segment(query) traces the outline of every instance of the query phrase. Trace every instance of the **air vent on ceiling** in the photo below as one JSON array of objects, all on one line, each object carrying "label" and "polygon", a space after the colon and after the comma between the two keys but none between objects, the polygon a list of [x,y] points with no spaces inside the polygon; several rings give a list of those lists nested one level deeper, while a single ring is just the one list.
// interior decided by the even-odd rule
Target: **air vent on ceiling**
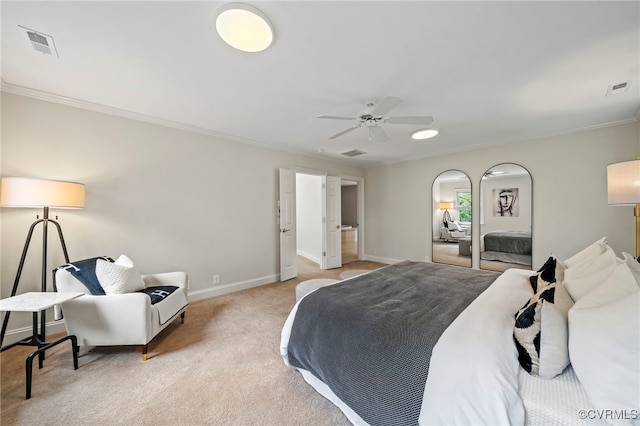
[{"label": "air vent on ceiling", "polygon": [[606,96],[614,95],[619,94],[627,90],[628,86],[630,85],[631,81],[625,81],[627,82],[622,82],[617,84],[608,86],[606,94]]},{"label": "air vent on ceiling", "polygon": [[353,150],[341,153],[342,155],[350,157],[353,157],[361,155],[366,154],[366,152],[356,149],[353,149]]},{"label": "air vent on ceiling", "polygon": [[34,50],[43,54],[59,57],[54,41],[52,36],[50,35],[21,26],[19,27],[25,30],[28,37]]}]

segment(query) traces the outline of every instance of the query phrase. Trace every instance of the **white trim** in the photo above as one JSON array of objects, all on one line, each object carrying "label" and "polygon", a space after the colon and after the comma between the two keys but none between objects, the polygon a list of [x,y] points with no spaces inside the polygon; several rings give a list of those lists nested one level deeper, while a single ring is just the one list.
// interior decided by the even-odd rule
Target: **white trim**
[{"label": "white trim", "polygon": [[[30,337],[31,337],[33,332],[32,325],[27,326],[9,330],[7,331],[4,337],[3,346],[5,346]],[[51,321],[46,323],[45,327],[47,336],[54,334],[62,333],[66,333],[66,329],[64,325],[64,320],[59,321]]]},{"label": "white trim", "polygon": [[188,294],[188,300],[190,303],[215,297],[251,288],[274,283],[279,282],[280,278],[279,274],[275,274],[254,279],[228,284],[216,286],[208,289],[195,291]]},{"label": "white trim", "polygon": [[318,266],[321,262],[321,259],[319,259],[316,257],[306,252],[301,250],[297,250],[297,255],[302,256],[313,262],[318,264]]},{"label": "white trim", "polygon": [[282,152],[291,153],[311,158],[321,159],[353,167],[361,167],[343,158],[329,158],[325,155],[316,155],[303,149],[276,147],[264,141],[244,138],[197,126],[118,108],[102,104],[94,103],[26,87],[10,83],[0,78],[0,91],[7,93],[23,96],[104,114],[186,131],[218,138],[229,141],[238,142]]},{"label": "white trim", "polygon": [[370,255],[364,255],[364,260],[370,261],[387,264],[393,264],[397,263],[402,262],[402,260],[382,257]]}]

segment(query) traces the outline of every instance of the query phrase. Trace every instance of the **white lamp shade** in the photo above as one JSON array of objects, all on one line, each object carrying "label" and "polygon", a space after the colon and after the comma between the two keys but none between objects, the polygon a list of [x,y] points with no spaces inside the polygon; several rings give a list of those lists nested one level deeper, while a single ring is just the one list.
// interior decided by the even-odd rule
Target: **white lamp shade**
[{"label": "white lamp shade", "polygon": [[273,28],[267,16],[259,10],[247,4],[232,3],[225,6],[216,19],[216,29],[221,38],[229,45],[239,50],[247,52],[258,52],[264,50],[272,44],[274,36]]},{"label": "white lamp shade", "polygon": [[611,164],[607,166],[608,205],[633,205],[640,204],[640,159]]},{"label": "white lamp shade", "polygon": [[439,209],[453,209],[453,202],[449,201],[442,201],[436,203],[436,208]]},{"label": "white lamp shade", "polygon": [[65,208],[83,208],[85,204],[85,188],[84,184],[70,182],[29,178],[15,177],[3,177],[0,183],[0,206],[5,207],[35,207],[40,208],[44,207]]}]

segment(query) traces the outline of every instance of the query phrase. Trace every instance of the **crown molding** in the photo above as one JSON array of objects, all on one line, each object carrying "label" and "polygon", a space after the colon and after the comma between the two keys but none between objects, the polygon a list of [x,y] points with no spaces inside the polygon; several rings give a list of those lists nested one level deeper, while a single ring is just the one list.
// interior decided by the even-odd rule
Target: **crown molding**
[{"label": "crown molding", "polygon": [[2,92],[14,94],[82,109],[106,114],[148,123],[187,131],[210,136],[222,139],[254,145],[270,149],[275,149],[264,142],[243,138],[227,134],[210,129],[200,127],[127,110],[64,96],[6,82],[3,78],[0,82],[0,89]]}]

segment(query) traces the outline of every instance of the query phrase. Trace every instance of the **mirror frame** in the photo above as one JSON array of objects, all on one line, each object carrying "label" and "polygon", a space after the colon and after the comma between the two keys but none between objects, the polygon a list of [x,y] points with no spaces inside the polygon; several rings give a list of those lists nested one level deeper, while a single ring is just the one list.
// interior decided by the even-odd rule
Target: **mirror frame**
[{"label": "mirror frame", "polygon": [[[454,265],[473,268],[473,252],[472,248],[473,240],[473,224],[474,220],[473,213],[473,182],[468,174],[458,169],[449,169],[441,172],[434,178],[431,187],[431,207],[432,215],[431,234],[432,262],[437,263]],[[439,210],[436,206],[438,202],[450,200],[436,199],[436,195],[435,186],[439,179],[448,173],[456,173],[460,175],[460,182],[464,182],[465,186],[463,189],[469,188],[471,207],[470,205],[471,217],[471,222],[468,227],[465,227],[465,234],[463,238],[465,242],[464,247],[459,245],[459,239],[456,235],[451,237],[451,242],[455,238],[457,250],[456,256],[461,259],[450,262],[443,261],[441,257],[437,256],[436,245],[437,242],[442,242],[442,232],[443,214],[440,214]],[[458,221],[460,217],[454,214],[453,221]],[[460,254],[461,250],[468,254]],[[441,236],[436,241],[437,235]],[[437,191],[440,192],[440,186]],[[457,201],[453,199],[454,204]],[[466,177],[466,182],[463,181]],[[438,194],[439,199],[441,194]]]},{"label": "mirror frame", "polygon": [[[515,268],[531,270],[533,259],[533,178],[530,171],[525,167],[517,163],[509,162],[502,162],[489,167],[481,177],[479,188],[480,193],[479,204],[478,238],[480,239],[479,262],[479,269],[501,271],[511,268]],[[495,225],[496,221],[490,218],[490,229],[486,229],[487,215],[491,214],[491,218],[502,216],[495,213],[493,208],[489,209],[487,204],[494,206],[493,194],[485,191],[499,189],[492,187],[487,187],[487,177],[493,169],[497,169],[507,175],[510,169],[518,168],[522,173],[511,175],[515,178],[521,176],[528,176],[528,199],[522,192],[522,187],[508,182],[503,190],[512,189],[519,191],[515,197],[503,197],[505,201],[509,201],[509,210],[515,206],[511,204],[517,202],[518,211],[516,217],[524,219],[506,218],[507,222],[504,227]],[[528,263],[524,263],[527,255],[519,253],[501,253],[490,256],[496,258],[503,258],[504,265],[498,262],[487,265],[487,261],[495,259],[483,259],[484,237],[488,232],[501,230],[518,232],[514,236],[514,244],[527,245],[527,236],[519,233],[528,233],[530,251]],[[528,215],[529,220],[527,224],[522,223]],[[499,179],[506,179],[510,176],[506,176]],[[499,203],[498,198],[494,202]]]}]

